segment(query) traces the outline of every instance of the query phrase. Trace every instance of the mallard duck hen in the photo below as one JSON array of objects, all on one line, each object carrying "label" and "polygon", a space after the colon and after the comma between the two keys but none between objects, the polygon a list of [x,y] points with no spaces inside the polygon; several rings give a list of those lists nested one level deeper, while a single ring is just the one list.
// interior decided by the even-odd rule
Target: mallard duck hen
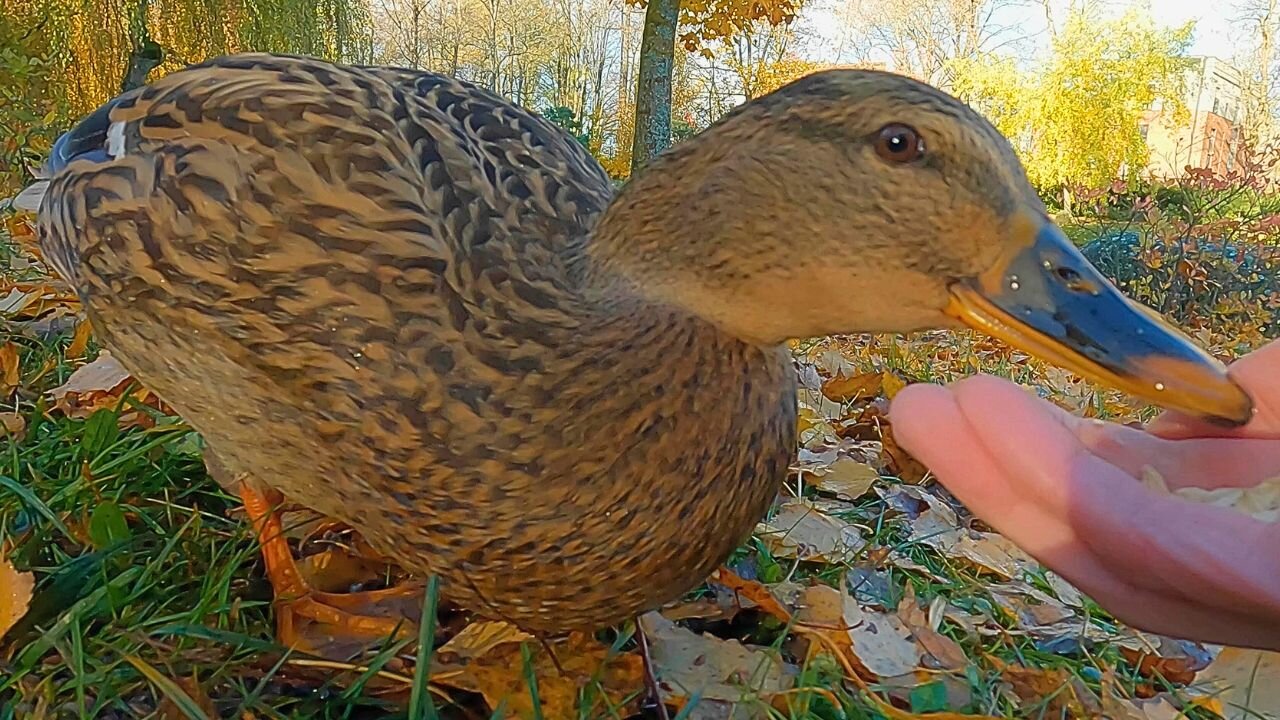
[{"label": "mallard duck hen", "polygon": [[22,197],[39,208],[39,239],[49,261],[77,290],[101,340],[138,379],[177,409],[206,439],[211,472],[241,492],[262,530],[268,570],[287,609],[304,617],[360,626],[337,598],[309,592],[270,522],[273,491],[355,526],[375,547],[413,571],[438,574],[451,600],[538,632],[599,627],[667,602],[703,580],[748,534],[776,496],[795,446],[795,379],[784,340],[852,331],[905,331],[969,324],[1084,374],[1169,406],[1236,424],[1248,418],[1251,401],[1207,354],[1118,294],[1052,225],[1005,138],[966,105],[919,82],[884,72],[836,70],[813,74],[739,108],[705,132],[665,153],[614,197],[608,176],[576,141],[540,118],[466,82],[428,73],[254,54],[214,59],[114,99],[58,140],[43,180]]}]

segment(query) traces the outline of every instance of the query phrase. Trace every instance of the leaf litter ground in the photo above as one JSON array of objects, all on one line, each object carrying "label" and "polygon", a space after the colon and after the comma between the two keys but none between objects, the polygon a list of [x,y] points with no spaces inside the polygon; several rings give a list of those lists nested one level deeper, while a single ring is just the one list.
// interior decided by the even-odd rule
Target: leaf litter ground
[{"label": "leaf litter ground", "polygon": [[[0,259],[5,268],[0,283],[0,378],[5,392],[0,417],[0,718],[351,718],[403,716],[409,706],[423,717],[642,718],[643,669],[632,624],[606,632],[541,641],[505,624],[476,620],[443,602],[421,632],[352,657],[315,657],[277,647],[273,640],[270,589],[238,503],[204,474],[198,436],[94,344],[73,295],[43,271],[26,222],[10,217]],[[867,335],[795,346],[802,385],[799,456],[777,507],[720,572],[678,602],[641,618],[659,691],[675,718],[1109,718],[1280,717],[1280,661],[1273,655],[1209,647],[1135,632],[1118,624],[1078,591],[972,518],[893,442],[886,401],[908,381],[945,380],[979,370],[1010,376],[1079,414],[1132,420],[1151,413],[996,344],[967,334],[925,333],[908,339]],[[297,507],[285,517],[302,569],[317,586],[335,591],[384,587],[405,579],[349,530]],[[418,651],[416,637],[431,637],[434,654]],[[429,673],[414,672],[431,655]]]}]

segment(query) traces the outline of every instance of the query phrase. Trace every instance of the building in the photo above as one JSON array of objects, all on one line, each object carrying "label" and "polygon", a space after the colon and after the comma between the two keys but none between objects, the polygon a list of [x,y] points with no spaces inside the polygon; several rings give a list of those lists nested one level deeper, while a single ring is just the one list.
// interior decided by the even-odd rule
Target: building
[{"label": "building", "polygon": [[1243,77],[1240,71],[1224,61],[1211,57],[1196,57],[1194,66],[1188,71],[1185,101],[1189,116],[1176,123],[1158,101],[1140,119],[1140,128],[1151,152],[1147,170],[1150,175],[1161,178],[1175,178],[1181,176],[1187,167],[1208,169],[1221,174],[1235,169],[1245,150],[1241,138],[1244,110]]}]

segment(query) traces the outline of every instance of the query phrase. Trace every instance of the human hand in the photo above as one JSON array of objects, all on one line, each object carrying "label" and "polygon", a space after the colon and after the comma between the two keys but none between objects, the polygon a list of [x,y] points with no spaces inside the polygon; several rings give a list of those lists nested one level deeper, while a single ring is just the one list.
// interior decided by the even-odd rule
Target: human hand
[{"label": "human hand", "polygon": [[1203,641],[1266,649],[1280,649],[1280,523],[1265,522],[1230,508],[1201,504],[1149,488],[1140,479],[1146,465],[1161,474],[1169,487],[1250,487],[1280,475],[1280,341],[1274,342],[1231,365],[1230,374],[1253,396],[1257,413],[1244,428],[1225,429],[1166,412],[1144,430],[1075,417],[1008,381],[988,376],[971,377],[947,387],[914,384],[899,392],[889,411],[897,441],[928,467],[971,511],[1085,592],[1122,621],[1144,630]]}]

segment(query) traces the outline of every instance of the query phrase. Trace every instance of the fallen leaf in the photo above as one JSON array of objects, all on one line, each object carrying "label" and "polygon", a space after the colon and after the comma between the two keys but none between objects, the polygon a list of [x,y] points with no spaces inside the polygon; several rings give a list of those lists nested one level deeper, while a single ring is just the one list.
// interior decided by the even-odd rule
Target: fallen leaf
[{"label": "fallen leaf", "polygon": [[892,400],[900,390],[906,387],[907,383],[895,374],[891,373],[885,373],[883,377],[883,392],[887,399]]},{"label": "fallen leaf", "polygon": [[1189,684],[1195,679],[1197,672],[1206,668],[1213,659],[1210,653],[1197,643],[1180,639],[1145,635],[1141,638],[1145,641],[1142,647],[1133,648],[1123,646],[1119,647],[1121,655],[1130,663],[1136,667],[1139,674],[1146,678],[1161,678],[1168,682],[1181,685]]},{"label": "fallen leaf", "polygon": [[1038,565],[1033,558],[1011,541],[999,534],[980,532],[960,527],[955,512],[940,499],[926,494],[925,498],[930,507],[912,522],[909,540],[931,546],[948,557],[962,558],[979,567],[996,573],[1007,579],[1020,576],[1023,570]]},{"label": "fallen leaf", "polygon": [[[609,648],[585,633],[575,633],[551,645],[555,660],[540,643],[508,643],[495,646],[483,655],[462,661],[432,663],[431,683],[480,694],[491,710],[504,705],[509,717],[534,718],[531,692],[527,684],[522,648],[528,646],[536,679],[542,718],[598,717],[606,715],[601,691],[614,706],[618,706],[643,688],[644,672],[642,660],[633,653],[615,654]],[[578,700],[589,683],[594,689],[595,706],[579,710]]]},{"label": "fallen leaf", "polygon": [[800,598],[796,616],[798,632],[823,633],[834,639],[836,647],[848,647],[855,664],[873,677],[892,677],[901,676],[913,671],[920,665],[921,653],[909,630],[897,616],[861,608],[852,597],[826,585],[814,585],[805,589]]},{"label": "fallen leaf", "polygon": [[1208,667],[1200,673],[1197,681],[1210,687],[1221,707],[1220,713],[1227,720],[1277,720],[1280,716],[1280,653],[1257,650],[1225,647]]},{"label": "fallen leaf", "polygon": [[1160,696],[1144,700],[1139,700],[1124,698],[1117,698],[1104,695],[1102,702],[1103,717],[1109,720],[1182,720],[1188,716],[1175,705],[1166,696]]},{"label": "fallen leaf", "polygon": [[454,656],[459,659],[466,660],[482,656],[499,646],[509,643],[518,643],[534,639],[532,635],[524,632],[510,623],[502,621],[477,621],[471,623],[437,650],[437,656]]},{"label": "fallen leaf", "polygon": [[18,572],[9,561],[0,554],[0,639],[25,615],[31,602],[34,586],[34,575],[29,572]]},{"label": "fallen leaf", "polygon": [[839,349],[835,348],[828,348],[818,355],[817,364],[830,375],[834,376],[838,375],[848,377],[854,376],[855,371],[854,367]]},{"label": "fallen leaf", "polygon": [[54,400],[60,400],[70,393],[83,394],[93,392],[111,392],[130,379],[130,373],[121,366],[109,352],[103,349],[95,360],[77,369],[64,384],[49,391]]},{"label": "fallen leaf", "polygon": [[[782,661],[775,651],[769,648],[747,646],[736,640],[724,640],[708,634],[697,634],[679,626],[656,613],[649,613],[639,618],[649,645],[651,662],[661,692],[680,704],[696,695],[705,699],[732,702],[763,700],[791,688],[797,671]],[[553,718],[570,716],[548,714]]]},{"label": "fallen leaf", "polygon": [[1083,608],[1084,604],[1084,596],[1077,588],[1053,571],[1045,571],[1046,582],[1060,601],[1072,607]]},{"label": "fallen leaf", "polygon": [[90,338],[92,334],[92,328],[91,323],[87,318],[82,320],[77,325],[72,340],[64,355],[69,358],[75,358],[82,357],[85,353]]},{"label": "fallen leaf", "polygon": [[[206,691],[193,675],[192,677],[178,677],[172,681],[187,695],[189,700],[204,713],[206,717],[211,719],[219,717],[216,707]],[[156,710],[156,717],[160,720],[188,720],[189,716],[179,705],[178,701],[168,694],[162,694],[162,698]]]},{"label": "fallen leaf", "polygon": [[1042,717],[1098,717],[1101,711],[1097,698],[1076,678],[1065,669],[1057,668],[1030,668],[1004,664],[1000,669],[1001,675],[1017,698],[1027,707],[1036,707]]},{"label": "fallen leaf", "polygon": [[957,642],[937,631],[937,627],[931,620],[928,612],[919,606],[915,597],[913,584],[907,583],[905,592],[897,608],[897,616],[909,631],[916,642],[933,661],[934,666],[939,669],[956,671],[965,669],[972,663]]},{"label": "fallen leaf", "polygon": [[880,393],[882,385],[882,373],[866,373],[847,377],[838,375],[822,383],[821,393],[833,402],[845,402],[872,397]]},{"label": "fallen leaf", "polygon": [[0,298],[0,315],[16,315],[23,310],[36,299],[36,294],[32,293],[24,292],[16,288],[10,290],[7,294]]},{"label": "fallen leaf", "polygon": [[748,601],[743,607],[757,607],[763,612],[776,618],[783,623],[790,622],[791,614],[775,596],[771,590],[758,581],[744,579],[726,568],[721,567],[712,574],[711,580],[726,587],[733,592],[735,600],[740,603],[744,600]]},{"label": "fallen leaf", "polygon": [[1135,699],[1124,697],[1120,694],[1114,669],[1107,669],[1102,675],[1100,696],[1103,715],[1108,720],[1171,720],[1187,717],[1178,707],[1171,702],[1167,693],[1145,699]]},{"label": "fallen leaf", "polygon": [[819,476],[812,482],[819,491],[833,495],[839,499],[851,501],[857,499],[869,491],[880,478],[879,472],[870,465],[842,457],[831,464],[826,473]]},{"label": "fallen leaf", "polygon": [[891,423],[882,423],[880,427],[882,450],[889,470],[905,483],[916,485],[923,483],[929,474],[927,468],[897,444],[893,435]]},{"label": "fallen leaf", "polygon": [[18,347],[12,342],[7,342],[0,347],[0,388],[6,396],[20,385],[20,375]]},{"label": "fallen leaf", "polygon": [[9,412],[0,412],[0,436],[20,437],[26,428],[26,421],[24,417],[15,413]]},{"label": "fallen leaf", "polygon": [[359,589],[359,586],[380,578],[384,574],[385,564],[362,558],[341,548],[331,548],[301,558],[296,562],[299,572],[312,588],[324,592],[348,593]]},{"label": "fallen leaf", "polygon": [[991,585],[987,588],[993,600],[1015,620],[1018,628],[1034,632],[1075,618],[1075,612],[1045,593],[1021,581]]},{"label": "fallen leaf", "polygon": [[827,515],[804,501],[794,500],[784,504],[769,521],[758,526],[757,532],[775,557],[804,560],[836,562],[849,557],[863,548],[866,543],[855,526]]}]

